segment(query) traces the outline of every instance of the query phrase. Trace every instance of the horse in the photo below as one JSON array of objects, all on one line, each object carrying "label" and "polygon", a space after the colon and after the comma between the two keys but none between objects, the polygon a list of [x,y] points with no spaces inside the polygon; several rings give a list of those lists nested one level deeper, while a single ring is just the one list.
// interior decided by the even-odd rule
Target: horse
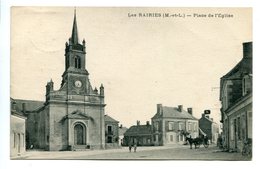
[{"label": "horse", "polygon": [[202,138],[195,137],[197,138],[186,137],[186,141],[187,143],[187,140],[190,145],[190,149],[192,149],[192,144],[194,144],[195,148],[195,149],[199,148],[200,145],[202,140],[200,139]]}]

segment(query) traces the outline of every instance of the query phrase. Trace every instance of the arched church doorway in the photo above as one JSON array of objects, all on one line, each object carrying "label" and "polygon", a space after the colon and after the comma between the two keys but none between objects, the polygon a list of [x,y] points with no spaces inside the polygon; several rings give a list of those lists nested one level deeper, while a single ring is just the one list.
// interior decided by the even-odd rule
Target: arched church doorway
[{"label": "arched church doorway", "polygon": [[75,125],[74,128],[74,144],[77,145],[85,145],[86,143],[85,132],[86,134],[85,126],[84,128],[83,124],[79,124],[79,123]]}]

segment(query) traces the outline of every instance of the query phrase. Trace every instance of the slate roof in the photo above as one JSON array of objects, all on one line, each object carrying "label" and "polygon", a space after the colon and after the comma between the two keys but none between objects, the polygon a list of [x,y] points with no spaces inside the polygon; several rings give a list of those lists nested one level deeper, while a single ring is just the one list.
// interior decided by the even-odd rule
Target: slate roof
[{"label": "slate roof", "polygon": [[104,117],[104,121],[107,122],[114,122],[118,123],[120,122],[114,119],[108,115],[105,115]]},{"label": "slate roof", "polygon": [[119,136],[124,135],[124,134],[128,129],[129,128],[123,127],[120,128],[119,126]]},{"label": "slate roof", "polygon": [[151,135],[152,133],[152,126],[150,125],[133,125],[135,126],[131,126],[124,134],[124,136],[130,136],[145,135]]},{"label": "slate roof", "polygon": [[162,113],[157,112],[152,118],[152,119],[157,118],[167,118],[182,119],[192,119],[197,120],[197,118],[196,118],[187,112],[188,111],[182,110],[182,112],[179,111],[177,107],[171,107],[163,106],[162,109]]},{"label": "slate roof", "polygon": [[[222,97],[222,93],[223,85],[224,81],[230,79],[230,80],[235,79],[242,79],[243,75],[246,74],[252,74],[252,57],[246,57],[244,55],[240,62],[227,73],[225,75],[220,78],[220,100]],[[250,44],[252,45],[252,42],[251,42],[247,43]],[[252,48],[251,50],[251,55],[252,53]]]},{"label": "slate roof", "polygon": [[25,103],[26,111],[34,111],[42,107],[43,107],[45,102],[43,101],[29,100],[15,99],[11,98],[11,103],[15,102],[16,103],[15,107],[16,111],[20,112],[21,111],[23,110],[23,103]]},{"label": "slate roof", "polygon": [[218,124],[212,120],[210,119],[212,118],[209,118],[205,116],[206,117],[201,117],[200,120],[204,119],[212,123]]}]

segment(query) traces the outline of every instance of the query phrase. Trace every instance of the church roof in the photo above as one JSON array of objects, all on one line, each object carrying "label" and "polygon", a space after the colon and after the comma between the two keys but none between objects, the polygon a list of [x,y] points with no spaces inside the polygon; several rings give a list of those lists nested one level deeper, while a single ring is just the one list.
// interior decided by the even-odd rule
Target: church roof
[{"label": "church roof", "polygon": [[120,122],[114,119],[108,115],[105,115],[104,117],[104,121],[107,122],[114,122],[118,123]]},{"label": "church roof", "polygon": [[130,136],[145,135],[151,135],[152,133],[152,126],[150,125],[133,125],[135,126],[131,126],[124,134],[124,136]]},{"label": "church roof", "polygon": [[159,117],[168,118],[183,119],[192,119],[197,120],[197,118],[196,118],[187,112],[188,111],[182,110],[182,111],[181,113],[177,107],[170,107],[164,106],[162,107],[162,111],[161,113],[157,112],[152,118],[161,118]]},{"label": "church roof", "polygon": [[78,31],[77,27],[76,14],[76,10],[74,10],[74,18],[72,31],[71,40],[73,44],[78,44]]},{"label": "church roof", "polygon": [[24,102],[25,106],[26,111],[34,111],[42,107],[43,107],[45,102],[44,101],[30,100],[15,99],[11,98],[11,103],[14,103],[15,101],[15,109],[18,113],[19,112],[23,110],[23,104]]}]

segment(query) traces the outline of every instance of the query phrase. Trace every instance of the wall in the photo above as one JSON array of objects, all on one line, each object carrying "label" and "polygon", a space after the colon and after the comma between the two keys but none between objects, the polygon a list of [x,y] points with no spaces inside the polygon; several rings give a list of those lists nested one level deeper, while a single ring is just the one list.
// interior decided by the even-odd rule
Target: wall
[{"label": "wall", "polygon": [[229,112],[229,127],[228,125],[229,132],[228,130],[229,136],[229,148],[241,152],[243,145],[244,140],[248,138],[252,138],[252,116],[250,119],[249,115],[252,114],[249,112],[252,112],[252,101],[250,104],[250,102],[252,98],[249,98],[249,99],[236,106],[233,110]]},{"label": "wall", "polygon": [[26,149],[26,143],[25,139],[26,135],[25,124],[26,119],[15,115],[11,115],[10,137],[10,156],[13,157],[19,156],[24,154]]}]

